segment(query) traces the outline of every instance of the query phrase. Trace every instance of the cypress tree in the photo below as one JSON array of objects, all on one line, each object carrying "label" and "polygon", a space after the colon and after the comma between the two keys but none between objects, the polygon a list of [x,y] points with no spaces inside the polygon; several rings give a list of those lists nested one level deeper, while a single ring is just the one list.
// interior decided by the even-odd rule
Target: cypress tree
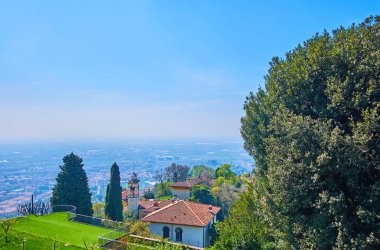
[{"label": "cypress tree", "polygon": [[110,182],[107,186],[107,191],[105,205],[105,214],[109,219],[117,221],[121,221],[123,220],[123,216],[122,212],[123,208],[122,203],[122,189],[120,183],[120,173],[118,165],[114,163],[111,168],[111,171]]},{"label": "cypress tree", "polygon": [[73,153],[71,153],[63,158],[64,165],[60,166],[61,171],[56,178],[56,184],[53,189],[51,200],[51,205],[72,205],[76,207],[76,213],[81,214],[92,216],[93,212],[91,201],[91,195],[88,184],[88,179],[85,171],[83,168],[82,159]]}]

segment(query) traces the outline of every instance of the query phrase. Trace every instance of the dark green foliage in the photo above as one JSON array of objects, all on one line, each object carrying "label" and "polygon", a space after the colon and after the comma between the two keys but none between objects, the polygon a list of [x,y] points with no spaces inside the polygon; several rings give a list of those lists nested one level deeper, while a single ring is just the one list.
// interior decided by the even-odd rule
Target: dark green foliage
[{"label": "dark green foliage", "polygon": [[207,167],[203,165],[196,165],[192,167],[190,171],[190,177],[194,178],[198,177],[205,178],[213,178],[215,175],[215,171],[211,168]]},{"label": "dark green foliage", "polygon": [[154,199],[155,197],[153,192],[148,192],[146,193],[142,196],[146,199]]},{"label": "dark green foliage", "polygon": [[[362,24],[335,30],[332,35],[325,32],[312,38],[288,53],[284,59],[276,57],[272,60],[264,89],[260,89],[256,95],[251,93],[245,104],[246,115],[242,119],[241,132],[245,142],[245,149],[254,157],[256,164],[256,179],[262,179],[265,187],[264,199],[271,211],[267,218],[272,227],[282,231],[294,248],[321,249],[380,249],[380,69],[380,17],[366,19]],[[281,215],[289,227],[271,219]],[[260,213],[260,207],[254,207],[242,213]]]},{"label": "dark green foliage", "polygon": [[216,229],[216,224],[218,223],[213,223],[211,227],[211,228],[208,229],[208,233],[210,238],[210,241],[209,243],[212,247],[215,243],[215,242],[219,235],[218,236],[218,231]]},{"label": "dark green foliage", "polygon": [[191,191],[191,197],[188,199],[191,201],[208,204],[215,205],[215,200],[211,193],[209,188],[208,188],[203,185],[197,185],[193,187]]},{"label": "dark green foliage", "polygon": [[76,213],[81,214],[92,216],[93,213],[91,201],[91,195],[88,184],[88,180],[85,172],[83,168],[82,159],[73,153],[71,153],[63,158],[63,165],[59,167],[61,170],[56,179],[56,185],[54,186],[51,201],[52,206],[57,205],[72,205],[76,207]]},{"label": "dark green foliage", "polygon": [[110,186],[108,183],[106,189],[105,201],[107,201],[109,198],[108,199],[109,195]]},{"label": "dark green foliage", "polygon": [[118,165],[114,163],[111,168],[111,171],[110,182],[107,186],[107,191],[105,205],[105,216],[110,219],[116,221],[123,221],[123,217],[122,194],[122,188],[120,184],[120,173]]}]

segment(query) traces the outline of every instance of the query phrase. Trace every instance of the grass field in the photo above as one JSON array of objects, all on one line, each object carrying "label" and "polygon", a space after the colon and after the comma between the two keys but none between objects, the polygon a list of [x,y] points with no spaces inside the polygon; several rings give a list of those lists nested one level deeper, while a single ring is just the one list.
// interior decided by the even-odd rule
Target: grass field
[{"label": "grass field", "polygon": [[167,200],[172,198],[172,195],[168,195],[166,196],[162,196],[156,199],[159,201]]},{"label": "grass field", "polygon": [[14,224],[10,233],[10,243],[4,243],[3,232],[0,232],[1,240],[0,245],[0,249],[20,249],[24,238],[26,241],[26,249],[51,249],[55,238],[57,241],[57,249],[79,249],[85,247],[83,242],[90,243],[98,243],[98,236],[108,233],[110,230],[103,228],[87,225],[75,222],[68,221],[65,213],[54,213],[43,216],[30,216],[23,218],[19,218],[15,224]]}]

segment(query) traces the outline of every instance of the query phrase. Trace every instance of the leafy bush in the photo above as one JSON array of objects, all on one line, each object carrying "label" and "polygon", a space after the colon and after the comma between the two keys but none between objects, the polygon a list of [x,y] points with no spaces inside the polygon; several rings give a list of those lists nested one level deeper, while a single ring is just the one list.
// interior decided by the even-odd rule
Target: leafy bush
[{"label": "leafy bush", "polygon": [[152,235],[149,228],[149,223],[138,220],[133,223],[130,229],[130,232],[128,232],[132,235],[136,235],[144,237],[151,237]]},{"label": "leafy bush", "polygon": [[155,197],[153,192],[148,192],[146,193],[142,196],[146,199],[154,199]]}]

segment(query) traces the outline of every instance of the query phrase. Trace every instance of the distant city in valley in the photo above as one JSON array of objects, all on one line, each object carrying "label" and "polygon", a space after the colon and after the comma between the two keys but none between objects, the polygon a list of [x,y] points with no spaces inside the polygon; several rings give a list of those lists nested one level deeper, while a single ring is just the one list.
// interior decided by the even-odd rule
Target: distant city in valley
[{"label": "distant city in valley", "polygon": [[233,142],[212,142],[200,141],[185,142],[127,143],[86,143],[70,144],[66,143],[6,144],[0,144],[0,187],[0,213],[10,213],[16,209],[17,205],[30,200],[33,193],[36,200],[44,201],[49,200],[63,157],[72,151],[83,158],[84,165],[89,181],[93,202],[104,201],[105,190],[109,179],[110,168],[113,162],[117,162],[121,172],[121,184],[125,187],[132,172],[137,172],[141,181],[142,188],[154,185],[155,181],[154,175],[156,170],[167,167],[173,162],[190,166],[203,165],[214,168],[224,163],[231,164],[234,171],[239,174],[252,171],[253,167],[253,161],[243,148],[241,141]]}]

